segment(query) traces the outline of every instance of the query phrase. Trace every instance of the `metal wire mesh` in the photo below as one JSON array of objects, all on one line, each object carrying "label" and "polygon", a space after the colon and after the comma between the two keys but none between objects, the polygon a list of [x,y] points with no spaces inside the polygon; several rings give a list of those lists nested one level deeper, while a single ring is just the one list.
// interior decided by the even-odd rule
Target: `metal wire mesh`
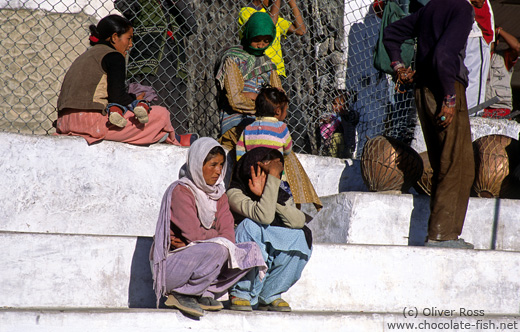
[{"label": "metal wire mesh", "polygon": [[[303,36],[290,35],[281,41],[287,76],[282,82],[290,98],[289,114],[287,120],[296,152],[300,152],[345,157],[360,156],[366,138],[382,134],[410,143],[416,120],[411,93],[395,94],[391,77],[374,69],[372,63],[373,50],[378,36],[380,20],[374,13],[371,0],[298,0],[298,6],[303,15],[307,31]],[[10,1],[0,0],[0,75],[1,79],[0,130],[23,133],[42,134],[54,134],[52,123],[57,118],[56,107],[57,99],[63,78],[72,61],[88,48],[88,26],[96,23],[107,14],[125,12],[118,1],[54,0],[24,0]],[[238,44],[238,11],[250,1],[196,0],[178,0],[171,2],[162,0],[162,8],[170,17],[169,29],[172,33],[161,46],[162,54],[158,70],[150,74],[129,71],[129,82],[135,81],[154,86],[159,96],[158,102],[170,110],[174,127],[178,133],[195,132],[203,136],[217,137],[220,131],[214,77],[214,67],[217,55],[222,48]],[[323,129],[332,117],[339,120],[331,135],[323,135]],[[292,21],[292,11],[283,0],[280,15]],[[159,1],[133,0],[138,3],[155,2]]]}]

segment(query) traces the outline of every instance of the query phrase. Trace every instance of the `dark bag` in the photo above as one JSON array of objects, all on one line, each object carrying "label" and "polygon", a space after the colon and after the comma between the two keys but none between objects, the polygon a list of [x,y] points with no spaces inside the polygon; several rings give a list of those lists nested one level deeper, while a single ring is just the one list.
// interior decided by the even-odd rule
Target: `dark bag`
[{"label": "dark bag", "polygon": [[[405,17],[406,15],[399,6],[399,5],[392,1],[387,1],[384,11],[381,24],[378,41],[375,46],[373,64],[375,68],[389,74],[395,74],[391,66],[391,61],[383,43],[383,31],[388,25]],[[415,43],[413,39],[408,39],[401,46],[401,56],[404,64],[407,68],[411,65],[415,51]]]}]

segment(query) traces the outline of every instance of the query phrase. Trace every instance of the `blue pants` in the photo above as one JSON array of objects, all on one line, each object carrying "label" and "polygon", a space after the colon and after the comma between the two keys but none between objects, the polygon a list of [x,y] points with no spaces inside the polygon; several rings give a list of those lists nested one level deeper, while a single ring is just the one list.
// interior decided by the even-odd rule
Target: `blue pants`
[{"label": "blue pants", "polygon": [[[236,239],[237,243],[250,241],[256,242],[260,248],[268,269],[264,278],[260,280],[258,268],[251,270],[231,289],[230,295],[249,300],[251,305],[262,304],[269,304],[278,298],[299,280],[302,272],[310,257],[311,251],[307,246],[304,237],[303,231],[289,228],[261,225],[249,219],[244,219],[236,230]],[[294,246],[294,250],[280,250],[275,247],[286,247],[284,246],[277,246],[276,239],[284,238],[284,234],[293,239]],[[272,242],[268,242],[271,238]]]}]

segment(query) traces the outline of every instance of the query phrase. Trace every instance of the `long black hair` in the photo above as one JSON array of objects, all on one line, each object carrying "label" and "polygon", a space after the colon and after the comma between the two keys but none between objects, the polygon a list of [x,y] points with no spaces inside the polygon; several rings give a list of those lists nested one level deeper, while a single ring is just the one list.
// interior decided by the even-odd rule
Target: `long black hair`
[{"label": "long black hair", "polygon": [[[283,154],[278,150],[266,147],[257,147],[247,152],[241,158],[235,165],[231,184],[229,188],[238,188],[247,196],[256,201],[261,198],[252,193],[248,185],[249,181],[252,177],[251,168],[252,165],[256,170],[258,166],[256,162],[265,162],[277,159],[284,163]],[[277,203],[285,206],[285,202],[292,196],[288,192],[281,188],[279,188]]]},{"label": "long black hair", "polygon": [[97,25],[90,25],[89,28],[91,34],[90,41],[90,45],[93,46],[99,43],[105,42],[105,40],[112,36],[115,32],[119,36],[127,32],[132,28],[132,24],[129,20],[122,16],[113,14],[114,15],[109,15],[100,20]]}]

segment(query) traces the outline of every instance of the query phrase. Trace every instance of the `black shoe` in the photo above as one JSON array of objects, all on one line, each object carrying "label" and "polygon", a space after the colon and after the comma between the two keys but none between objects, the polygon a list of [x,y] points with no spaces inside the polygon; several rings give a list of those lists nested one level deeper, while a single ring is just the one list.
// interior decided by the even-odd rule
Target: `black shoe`
[{"label": "black shoe", "polygon": [[212,311],[219,311],[223,309],[224,307],[222,303],[210,297],[199,297],[197,301],[201,308],[205,310]]},{"label": "black shoe", "polygon": [[204,315],[204,311],[198,303],[195,296],[184,295],[182,294],[174,293],[170,294],[165,302],[165,306],[174,307],[178,309],[182,312],[191,316],[200,317]]}]

